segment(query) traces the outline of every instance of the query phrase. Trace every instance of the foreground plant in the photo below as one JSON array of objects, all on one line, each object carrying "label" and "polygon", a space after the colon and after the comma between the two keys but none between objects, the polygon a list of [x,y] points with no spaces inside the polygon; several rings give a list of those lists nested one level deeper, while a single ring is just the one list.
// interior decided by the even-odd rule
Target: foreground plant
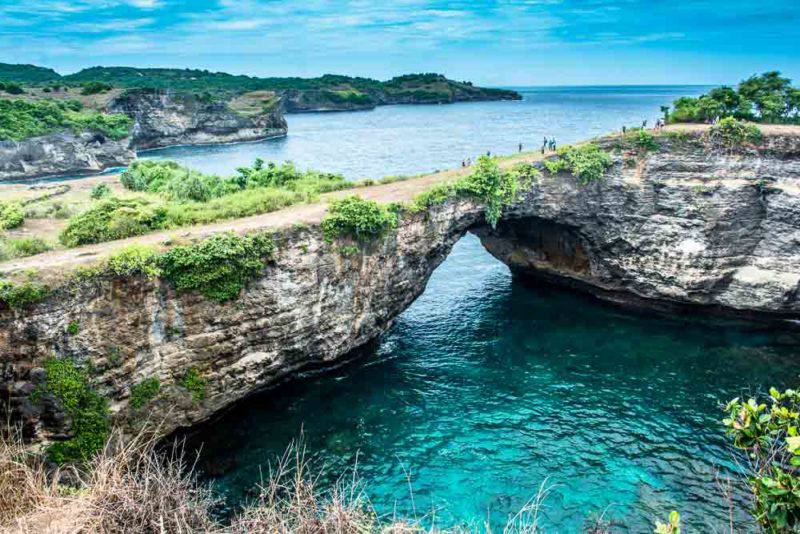
[{"label": "foreground plant", "polygon": [[737,398],[728,403],[725,409],[728,415],[723,422],[735,447],[744,451],[749,463],[750,472],[748,478],[754,494],[753,516],[767,532],[793,532],[800,527],[800,427],[800,392],[791,389],[781,392],[772,387],[764,403],[754,398],[743,401]]}]

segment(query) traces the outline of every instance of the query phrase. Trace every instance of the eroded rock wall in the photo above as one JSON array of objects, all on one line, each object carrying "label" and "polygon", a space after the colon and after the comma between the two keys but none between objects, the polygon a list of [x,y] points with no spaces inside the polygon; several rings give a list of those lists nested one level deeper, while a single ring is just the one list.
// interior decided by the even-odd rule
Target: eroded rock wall
[{"label": "eroded rock wall", "polygon": [[[610,300],[647,307],[699,306],[701,311],[726,311],[751,316],[763,315],[778,320],[797,321],[800,311],[800,136],[768,136],[760,149],[731,152],[695,139],[660,138],[661,149],[642,156],[633,151],[616,151],[614,166],[601,181],[581,187],[568,179],[544,180],[506,214],[496,231],[481,230],[483,246],[518,273],[572,285]],[[605,148],[614,149],[614,141],[608,141]]]},{"label": "eroded rock wall", "polygon": [[109,103],[109,111],[117,113],[125,113],[134,119],[133,143],[137,150],[177,145],[212,144],[251,141],[286,135],[287,125],[279,105],[258,115],[246,116],[236,112],[220,99],[180,92],[141,89],[127,91]]},{"label": "eroded rock wall", "polygon": [[13,141],[0,141],[0,181],[69,174],[86,174],[101,171],[111,167],[126,166],[136,157],[130,146],[130,138],[114,140],[98,132],[90,132],[74,133],[70,131],[65,131],[31,138],[19,142]]},{"label": "eroded rock wall", "polygon": [[[343,255],[324,242],[318,229],[289,231],[278,238],[278,249],[274,260],[237,300],[222,305],[195,294],[177,295],[169,285],[137,278],[107,278],[64,290],[29,312],[0,311],[0,399],[8,399],[17,418],[24,420],[26,435],[32,439],[58,439],[66,429],[64,415],[48,396],[32,399],[31,395],[43,378],[43,362],[51,356],[70,357],[94,369],[94,379],[103,395],[108,398],[118,423],[145,418],[163,422],[166,431],[200,422],[231,403],[307,369],[334,365],[349,353],[379,336],[423,291],[431,273],[444,260],[454,244],[480,216],[480,209],[463,200],[404,220],[394,235],[363,249],[362,254]],[[145,379],[158,378],[163,392],[141,413],[129,407],[131,387]],[[204,399],[197,402],[181,383],[189,369],[195,369],[206,382]],[[67,325],[77,323],[77,334],[69,335]]]}]

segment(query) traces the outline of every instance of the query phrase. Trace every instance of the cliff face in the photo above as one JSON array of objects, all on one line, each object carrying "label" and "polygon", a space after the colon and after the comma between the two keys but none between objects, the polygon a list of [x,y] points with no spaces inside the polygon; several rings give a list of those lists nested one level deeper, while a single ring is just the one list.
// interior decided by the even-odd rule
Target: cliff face
[{"label": "cliff face", "polygon": [[178,93],[170,91],[129,90],[109,103],[109,111],[125,113],[134,119],[133,143],[136,148],[143,149],[186,144],[206,144],[250,141],[285,135],[287,131],[287,125],[278,105],[257,115],[246,116],[236,112],[221,100],[206,98],[189,93]]},{"label": "cliff face", "polygon": [[638,158],[618,154],[614,168],[603,180],[577,189],[566,180],[545,182],[511,210],[495,231],[481,230],[483,246],[517,273],[582,288],[606,300],[648,308],[676,309],[688,306],[707,311],[724,311],[753,317],[798,320],[800,316],[800,136],[767,136],[760,149],[731,153],[696,140],[662,138],[660,150]]},{"label": "cliff face", "polygon": [[78,174],[98,172],[110,167],[125,166],[135,158],[135,153],[129,148],[130,138],[114,140],[96,132],[85,132],[77,134],[69,131],[65,131],[27,139],[19,142],[11,141],[0,141],[0,181],[5,180],[31,178],[53,175]]},{"label": "cliff face", "polygon": [[[310,369],[334,365],[381,334],[423,291],[430,275],[466,231],[478,233],[487,249],[519,274],[573,286],[614,302],[663,309],[687,308],[701,313],[723,311],[793,326],[800,316],[800,136],[769,136],[760,150],[730,154],[692,139],[662,139],[660,150],[640,155],[624,149],[615,153],[613,166],[603,179],[584,186],[568,175],[545,176],[504,213],[496,231],[485,225],[481,205],[456,198],[417,215],[404,214],[395,233],[362,249],[360,254],[346,256],[324,242],[317,226],[282,231],[276,238],[277,253],[261,274],[235,301],[220,305],[195,294],[178,295],[167,283],[134,277],[97,279],[56,291],[48,300],[26,311],[0,310],[0,399],[9,399],[15,419],[23,421],[30,439],[60,439],[69,430],[69,421],[49,397],[33,394],[43,379],[43,362],[54,355],[92,366],[96,387],[108,399],[116,421],[133,423],[145,416],[162,421],[166,430],[195,424],[252,393]],[[158,378],[162,393],[142,411],[130,407],[131,387],[149,378]],[[191,368],[206,381],[204,399],[194,399],[181,382]],[[70,336],[68,323],[80,325]]]},{"label": "cliff face", "polygon": [[[222,305],[195,294],[178,295],[167,284],[132,278],[103,279],[61,292],[27,313],[0,310],[0,400],[9,399],[14,414],[25,423],[25,433],[32,439],[59,439],[68,425],[64,415],[48,396],[32,397],[43,377],[43,361],[54,355],[72,358],[81,365],[91,361],[99,391],[109,400],[117,421],[135,421],[143,415],[129,407],[131,387],[145,379],[157,378],[161,384],[161,395],[147,406],[146,415],[156,422],[163,419],[167,430],[196,423],[249,394],[309,369],[333,365],[357,348],[376,338],[421,294],[430,275],[481,212],[458,203],[445,207],[430,217],[417,216],[403,223],[396,235],[366,248],[364,255],[344,256],[332,251],[316,230],[292,230],[277,240],[278,251],[273,261],[239,299]],[[198,401],[180,384],[189,369],[196,369],[207,383],[203,400]],[[73,321],[80,326],[76,335],[67,334],[67,325]]]}]

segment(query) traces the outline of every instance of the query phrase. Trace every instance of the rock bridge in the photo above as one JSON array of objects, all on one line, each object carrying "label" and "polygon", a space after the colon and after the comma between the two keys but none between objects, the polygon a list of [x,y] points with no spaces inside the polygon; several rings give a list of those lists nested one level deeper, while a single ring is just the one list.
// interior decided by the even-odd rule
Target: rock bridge
[{"label": "rock bridge", "polygon": [[[616,303],[668,311],[690,308],[701,315],[722,312],[794,327],[800,317],[800,134],[780,131],[766,136],[762,148],[735,154],[712,152],[696,139],[664,137],[660,150],[634,158],[615,152],[614,165],[601,180],[583,186],[571,175],[544,176],[507,209],[495,229],[486,224],[481,204],[457,197],[421,213],[403,215],[394,233],[364,246],[359,254],[342,255],[325,242],[318,226],[325,205],[298,207],[259,217],[193,230],[195,238],[219,231],[277,227],[277,250],[273,260],[235,301],[220,304],[195,293],[178,294],[166,282],[134,277],[105,278],[55,293],[48,300],[22,312],[0,308],[0,396],[34,441],[63,438],[68,425],[58,405],[34,394],[43,379],[43,361],[53,356],[68,357],[93,368],[94,380],[118,422],[130,423],[142,415],[130,407],[132,386],[155,377],[161,385],[160,395],[147,406],[146,416],[172,430],[197,424],[247,396],[313,370],[338,365],[381,336],[393,322],[424,290],[430,276],[466,231],[477,234],[488,251],[518,274],[575,287]],[[35,266],[44,277],[89,261],[110,248],[108,244],[71,253],[56,252],[0,266],[7,274]],[[364,189],[361,195],[382,200],[395,200],[417,185],[449,178],[442,175]],[[204,394],[198,399],[180,384],[190,368],[204,381]],[[136,240],[154,242],[166,236],[147,236]],[[81,325],[77,332],[67,332],[71,321]],[[602,141],[610,150],[615,140]]]}]

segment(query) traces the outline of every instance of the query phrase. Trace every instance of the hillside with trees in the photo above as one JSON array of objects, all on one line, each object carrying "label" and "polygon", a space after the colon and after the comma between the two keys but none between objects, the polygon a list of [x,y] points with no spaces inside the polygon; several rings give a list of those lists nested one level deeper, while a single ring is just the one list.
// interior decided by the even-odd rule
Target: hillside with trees
[{"label": "hillside with trees", "polygon": [[25,65],[0,64],[0,79],[43,88],[55,85],[80,88],[83,93],[87,88],[120,89],[154,89],[184,91],[216,98],[230,99],[240,95],[257,91],[272,91],[283,97],[286,111],[294,112],[325,110],[369,109],[379,105],[392,104],[445,103],[466,101],[513,100],[522,98],[516,91],[475,87],[471,82],[449,80],[444,75],[432,73],[403,75],[384,82],[372,79],[328,74],[317,78],[277,77],[264,78],[195,69],[146,68],[123,67],[91,67],[70,75],[60,76],[50,69]]}]

